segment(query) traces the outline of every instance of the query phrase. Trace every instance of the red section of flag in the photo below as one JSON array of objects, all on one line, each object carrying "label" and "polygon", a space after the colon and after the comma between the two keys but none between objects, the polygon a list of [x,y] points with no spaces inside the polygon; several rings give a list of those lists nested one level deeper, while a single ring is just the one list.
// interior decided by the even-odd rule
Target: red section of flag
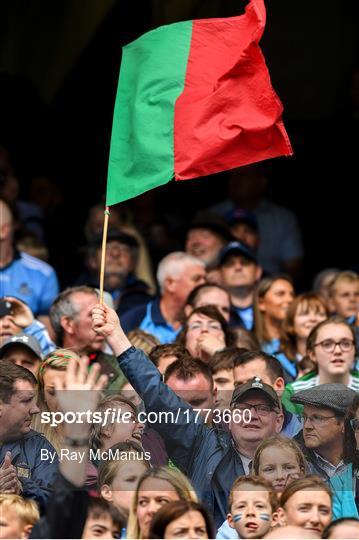
[{"label": "red section of flag", "polygon": [[251,0],[244,15],[232,18],[199,20],[193,22],[192,37],[184,90],[177,100],[175,107],[174,144],[175,160],[175,180],[189,179],[222,171],[270,158],[292,154],[290,142],[281,119],[283,107],[271,85],[269,73],[263,56],[258,44],[265,26],[265,8],[262,0]]}]

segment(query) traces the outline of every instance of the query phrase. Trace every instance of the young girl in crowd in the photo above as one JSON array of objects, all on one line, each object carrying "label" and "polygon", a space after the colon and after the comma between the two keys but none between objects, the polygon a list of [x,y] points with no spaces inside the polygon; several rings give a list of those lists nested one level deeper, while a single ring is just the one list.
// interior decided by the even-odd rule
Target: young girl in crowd
[{"label": "young girl in crowd", "polygon": [[280,497],[278,513],[278,519],[280,524],[284,526],[289,525],[298,526],[304,529],[303,534],[303,538],[305,538],[305,531],[310,531],[315,533],[320,538],[325,527],[328,526],[332,518],[332,494],[329,486],[318,477],[312,475],[295,480],[287,486]]},{"label": "young girl in crowd", "polygon": [[359,394],[354,399],[351,406],[348,410],[345,420],[344,427],[344,461],[348,463],[348,467],[344,473],[335,476],[330,479],[330,483],[333,494],[333,518],[338,519],[349,516],[359,519]]},{"label": "young girl in crowd", "polygon": [[25,500],[20,495],[0,493],[0,539],[23,539],[28,538],[33,527],[40,517],[38,508],[35,502],[29,499]]},{"label": "young girl in crowd", "polygon": [[185,322],[183,329],[177,339],[178,343],[184,345],[192,356],[200,358],[204,362],[208,363],[214,353],[234,344],[235,339],[232,333],[229,329],[226,321],[215,306],[209,305],[195,308]]},{"label": "young girl in crowd", "polygon": [[280,337],[285,316],[289,306],[293,300],[295,295],[293,284],[289,276],[283,275],[263,278],[258,284],[254,298],[254,304],[255,330],[263,351],[272,354],[278,351],[280,346]]},{"label": "young girl in crowd", "polygon": [[252,463],[252,471],[254,475],[259,475],[267,480],[272,486],[275,491],[280,493],[292,482],[296,479],[305,475],[306,471],[306,463],[305,458],[301,450],[294,440],[285,438],[281,436],[277,435],[263,440],[256,450]]},{"label": "young girl in crowd", "polygon": [[299,391],[314,387],[320,384],[331,383],[341,383],[358,392],[359,390],[359,373],[352,371],[356,355],[355,334],[351,326],[343,319],[339,317],[333,317],[323,321],[311,330],[307,340],[307,352],[309,357],[316,367],[313,371],[292,383],[287,385],[282,397],[282,401],[286,409],[296,414],[301,414],[302,406],[292,403],[290,399],[292,395]]},{"label": "young girl in crowd", "polygon": [[127,538],[136,539],[148,538],[148,534],[152,519],[156,511],[163,506],[172,501],[180,500],[198,502],[197,496],[194,490],[186,476],[176,469],[172,469],[164,467],[150,469],[144,473],[139,480],[132,502],[127,529]]},{"label": "young girl in crowd", "polygon": [[211,518],[207,510],[201,504],[190,501],[173,501],[158,510],[153,518],[150,529],[148,538],[153,539],[191,538],[202,539],[207,539],[214,538],[214,526]]},{"label": "young girl in crowd", "polygon": [[[112,503],[121,510],[128,514],[130,509],[138,480],[142,474],[146,472],[150,467],[149,463],[141,446],[132,442],[125,442],[110,447],[108,452],[112,452],[113,458],[102,461],[99,466],[98,473],[98,488],[101,495],[107,501]],[[117,459],[117,455],[122,457]]]},{"label": "young girl in crowd", "polygon": [[80,362],[80,357],[73,351],[66,349],[58,349],[47,355],[45,359],[41,362],[38,373],[38,405],[40,410],[40,414],[36,415],[33,424],[33,429],[44,434],[48,441],[53,445],[57,452],[60,450],[63,433],[63,427],[60,423],[55,427],[41,421],[41,412],[58,412],[59,410],[55,390],[54,380],[57,378],[65,380],[67,366],[71,358],[73,358]]},{"label": "young girl in crowd", "polygon": [[306,353],[306,344],[309,333],[318,323],[329,317],[329,312],[323,299],[319,296],[313,293],[305,293],[296,297],[293,302],[289,305],[283,324],[281,333],[279,351],[274,354],[282,365],[285,372],[287,382],[294,380],[298,375],[298,366]]}]

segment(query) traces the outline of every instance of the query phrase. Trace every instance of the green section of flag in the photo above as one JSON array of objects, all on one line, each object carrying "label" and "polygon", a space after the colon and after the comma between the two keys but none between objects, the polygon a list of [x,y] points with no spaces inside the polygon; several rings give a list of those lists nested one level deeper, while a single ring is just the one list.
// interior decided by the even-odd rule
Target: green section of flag
[{"label": "green section of flag", "polygon": [[146,191],[170,181],[174,174],[174,108],[176,100],[183,90],[192,33],[192,22],[188,21],[161,27],[145,34],[135,41],[124,47],[114,113],[109,161],[106,205],[112,205],[136,196]]}]

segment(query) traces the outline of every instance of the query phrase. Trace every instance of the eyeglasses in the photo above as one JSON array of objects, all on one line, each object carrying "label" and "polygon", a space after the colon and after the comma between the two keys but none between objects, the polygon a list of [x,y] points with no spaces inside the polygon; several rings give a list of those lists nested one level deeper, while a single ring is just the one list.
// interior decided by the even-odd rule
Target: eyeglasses
[{"label": "eyeglasses", "polygon": [[356,419],[351,419],[350,422],[351,427],[354,432],[359,432],[359,419],[355,418]]},{"label": "eyeglasses", "polygon": [[353,340],[346,338],[344,338],[339,341],[335,341],[332,339],[326,339],[322,341],[315,344],[314,346],[321,346],[324,352],[330,353],[334,352],[336,346],[339,345],[341,351],[343,352],[347,352],[351,351],[354,345],[354,340]]},{"label": "eyeglasses", "polygon": [[278,412],[277,410],[272,407],[268,406],[270,405],[260,404],[256,405],[252,404],[244,403],[235,406],[236,409],[241,411],[242,412],[247,409],[254,409],[257,415],[260,416],[264,417],[268,416],[271,412]]},{"label": "eyeglasses", "polygon": [[326,416],[318,415],[314,414],[309,416],[305,414],[304,413],[301,417],[303,424],[304,425],[308,419],[310,421],[312,425],[315,425],[320,426],[325,424],[327,420],[331,419],[332,418],[336,418],[336,415],[330,416]]}]

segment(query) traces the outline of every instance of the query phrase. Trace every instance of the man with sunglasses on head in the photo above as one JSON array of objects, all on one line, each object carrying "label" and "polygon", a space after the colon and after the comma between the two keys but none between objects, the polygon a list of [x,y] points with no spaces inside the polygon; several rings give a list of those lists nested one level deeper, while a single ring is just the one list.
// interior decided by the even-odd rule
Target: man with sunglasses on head
[{"label": "man with sunglasses on head", "polygon": [[335,475],[344,473],[348,465],[343,461],[344,447],[344,421],[347,410],[356,395],[355,391],[342,384],[322,384],[320,385],[297,393],[290,399],[295,403],[300,404],[304,407],[302,415],[303,429],[295,438],[300,445],[306,457],[310,474],[318,474],[323,480],[327,481]]}]

